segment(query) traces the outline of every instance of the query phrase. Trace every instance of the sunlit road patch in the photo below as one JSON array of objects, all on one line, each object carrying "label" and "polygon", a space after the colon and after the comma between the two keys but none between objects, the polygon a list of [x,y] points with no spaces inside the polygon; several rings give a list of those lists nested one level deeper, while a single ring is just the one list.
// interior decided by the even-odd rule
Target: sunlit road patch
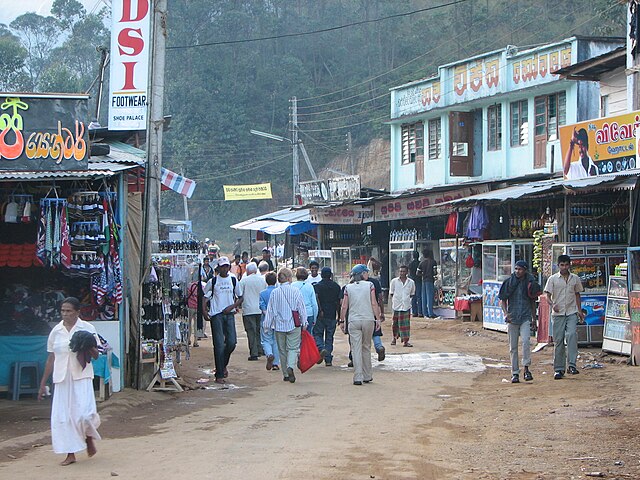
[{"label": "sunlit road patch", "polygon": [[475,373],[484,371],[486,367],[483,362],[482,357],[473,355],[468,355],[456,353],[438,353],[416,352],[417,353],[395,354],[387,355],[384,362],[374,362],[375,368],[383,370],[413,372],[452,372]]}]

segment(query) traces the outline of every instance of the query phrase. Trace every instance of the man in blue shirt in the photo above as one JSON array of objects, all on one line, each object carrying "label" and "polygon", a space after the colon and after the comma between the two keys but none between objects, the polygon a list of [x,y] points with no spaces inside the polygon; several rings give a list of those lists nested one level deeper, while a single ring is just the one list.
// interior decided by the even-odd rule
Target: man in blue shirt
[{"label": "man in blue shirt", "polygon": [[529,370],[531,362],[530,340],[531,332],[531,324],[533,312],[533,302],[529,295],[529,284],[536,281],[528,271],[528,266],[525,261],[520,260],[515,263],[514,273],[502,284],[498,295],[507,325],[508,331],[512,371],[511,383],[519,383],[518,342],[520,336],[522,338],[524,376],[525,381],[530,381],[534,378]]}]

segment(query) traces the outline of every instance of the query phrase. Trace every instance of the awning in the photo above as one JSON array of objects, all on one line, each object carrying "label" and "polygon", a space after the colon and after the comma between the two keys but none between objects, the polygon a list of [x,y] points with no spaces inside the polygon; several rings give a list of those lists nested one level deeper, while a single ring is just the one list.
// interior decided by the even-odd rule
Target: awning
[{"label": "awning", "polygon": [[496,203],[528,197],[533,197],[542,193],[558,192],[570,193],[589,189],[594,191],[605,190],[626,190],[633,189],[640,174],[640,169],[635,169],[610,174],[595,176],[572,180],[557,179],[514,185],[484,193],[453,200],[447,203],[455,205],[483,202],[487,203],[492,202]]},{"label": "awning", "polygon": [[268,234],[279,235],[288,232],[293,235],[303,233],[314,228],[310,221],[310,214],[308,209],[304,210],[292,210],[291,207],[270,213],[231,225],[231,229],[244,230],[261,231]]}]

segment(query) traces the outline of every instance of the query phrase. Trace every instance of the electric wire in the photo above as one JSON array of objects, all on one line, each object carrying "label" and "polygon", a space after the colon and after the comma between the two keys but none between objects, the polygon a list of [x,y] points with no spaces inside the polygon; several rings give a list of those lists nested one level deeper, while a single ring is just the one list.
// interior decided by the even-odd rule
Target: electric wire
[{"label": "electric wire", "polygon": [[[389,119],[389,116],[379,117],[379,118],[347,125],[316,129],[305,129],[306,132],[319,132],[336,130],[340,130],[345,128],[349,128],[367,123],[369,123],[384,119]],[[592,21],[618,6],[617,4],[612,4],[609,8],[588,19],[574,27],[574,31],[578,28]],[[443,97],[453,92],[454,90],[441,91],[441,96]],[[499,66],[499,71],[505,70],[509,66],[506,64]],[[534,35],[537,32],[533,32],[523,38],[528,38]],[[566,18],[574,13],[570,13],[561,18]],[[534,19],[529,22],[530,24],[538,19]],[[331,121],[331,119],[326,119],[327,123]],[[510,32],[505,35],[510,35],[514,32]],[[566,38],[566,34],[561,36]],[[523,26],[517,28],[521,29]]]},{"label": "electric wire", "polygon": [[448,3],[424,8],[369,20],[363,20],[356,22],[304,32],[299,32],[246,39],[211,42],[197,44],[170,46],[165,49],[169,50],[173,50],[213,46],[237,44],[247,43],[261,41],[312,35],[334,31],[361,25],[378,22],[390,19],[403,17],[434,10],[467,2],[468,0],[455,0]]}]

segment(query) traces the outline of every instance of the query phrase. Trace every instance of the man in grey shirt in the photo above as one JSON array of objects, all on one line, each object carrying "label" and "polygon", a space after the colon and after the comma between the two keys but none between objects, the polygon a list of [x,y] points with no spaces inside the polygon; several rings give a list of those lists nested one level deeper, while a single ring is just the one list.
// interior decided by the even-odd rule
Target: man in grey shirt
[{"label": "man in grey shirt", "polygon": [[[549,277],[544,290],[548,297],[552,310],[552,317],[553,323],[552,332],[554,343],[554,379],[563,379],[565,372],[565,368],[568,362],[567,372],[574,375],[579,373],[576,367],[577,357],[577,324],[578,318],[583,319],[583,314],[580,307],[581,303],[580,294],[584,289],[580,277],[570,272],[571,260],[568,255],[559,255],[558,260],[559,272]],[[565,348],[565,338],[567,344]]]}]

